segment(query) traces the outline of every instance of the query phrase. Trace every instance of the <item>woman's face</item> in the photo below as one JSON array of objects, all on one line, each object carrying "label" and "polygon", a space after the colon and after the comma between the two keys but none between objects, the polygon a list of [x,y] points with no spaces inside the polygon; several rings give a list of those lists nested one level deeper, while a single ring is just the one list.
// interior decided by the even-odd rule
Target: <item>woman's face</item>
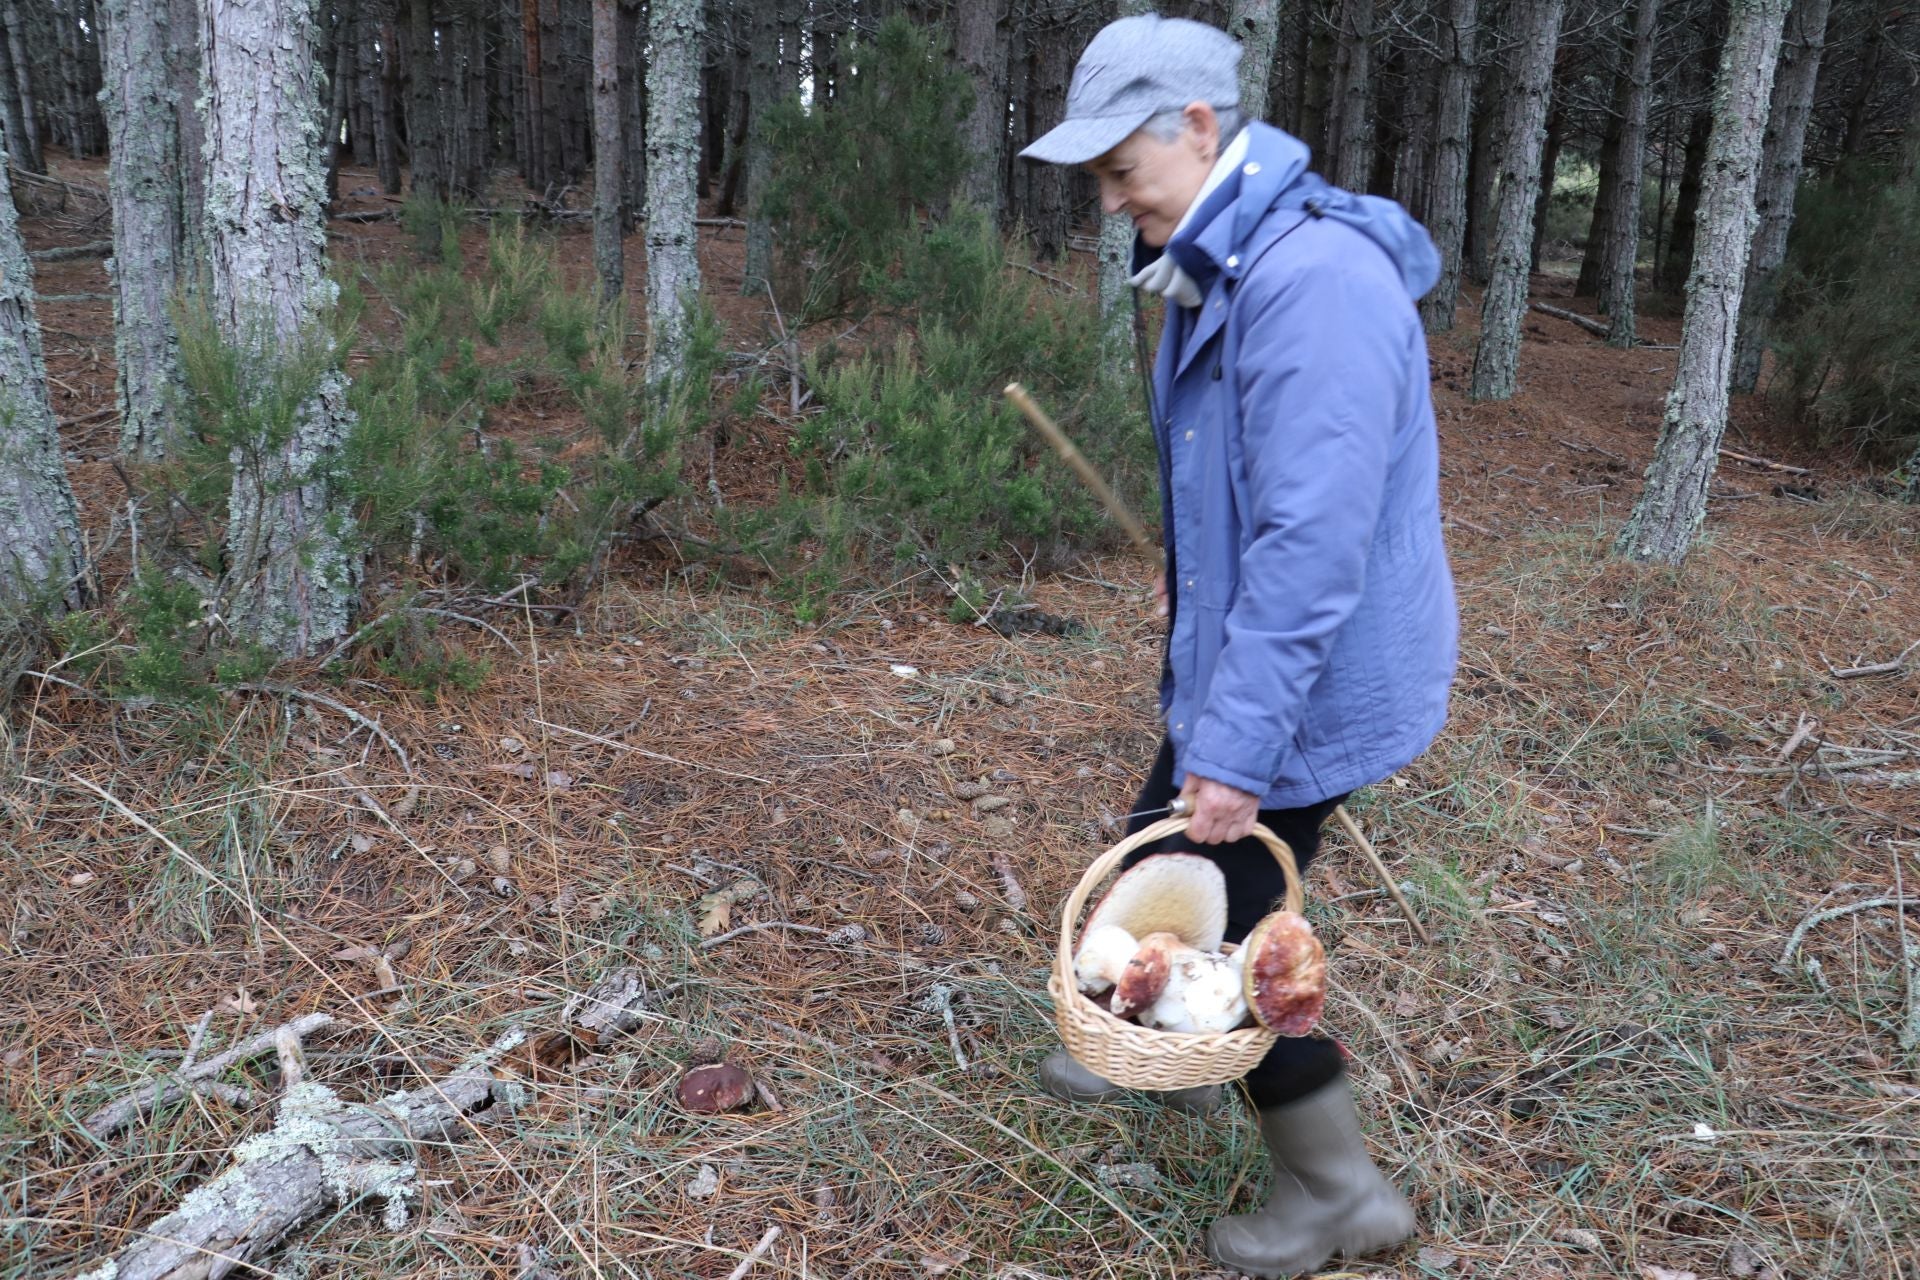
[{"label": "woman's face", "polygon": [[1126,213],[1147,245],[1164,248],[1200,190],[1218,157],[1218,122],[1212,107],[1197,101],[1184,109],[1185,127],[1171,142],[1161,142],[1144,129],[1138,130],[1111,151],[1089,163],[1088,170],[1098,179],[1103,210],[1109,214]]}]

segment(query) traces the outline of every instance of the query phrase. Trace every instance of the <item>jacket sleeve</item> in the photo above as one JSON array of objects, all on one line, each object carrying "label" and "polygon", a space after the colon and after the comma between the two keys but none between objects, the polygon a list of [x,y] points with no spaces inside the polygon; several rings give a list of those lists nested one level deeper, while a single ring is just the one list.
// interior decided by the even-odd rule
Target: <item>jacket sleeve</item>
[{"label": "jacket sleeve", "polygon": [[1287,262],[1285,273],[1252,272],[1242,284],[1238,393],[1250,510],[1243,515],[1251,539],[1241,557],[1237,592],[1225,622],[1225,641],[1183,763],[1186,771],[1260,795],[1268,790],[1300,724],[1312,688],[1326,664],[1335,636],[1359,603],[1367,560],[1384,499],[1388,467],[1410,361],[1406,294],[1390,279],[1323,251]]}]

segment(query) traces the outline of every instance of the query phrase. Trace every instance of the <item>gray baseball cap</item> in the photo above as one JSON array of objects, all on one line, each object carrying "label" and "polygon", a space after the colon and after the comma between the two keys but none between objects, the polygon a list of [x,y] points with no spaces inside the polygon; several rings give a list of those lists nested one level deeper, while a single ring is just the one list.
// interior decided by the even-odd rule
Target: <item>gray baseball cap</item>
[{"label": "gray baseball cap", "polygon": [[1083,164],[1107,153],[1154,116],[1201,100],[1217,108],[1237,106],[1239,95],[1237,71],[1242,51],[1238,41],[1208,24],[1147,14],[1119,19],[1107,25],[1090,42],[1076,66],[1068,93],[1065,120],[1020,153],[1022,157],[1060,164]]}]

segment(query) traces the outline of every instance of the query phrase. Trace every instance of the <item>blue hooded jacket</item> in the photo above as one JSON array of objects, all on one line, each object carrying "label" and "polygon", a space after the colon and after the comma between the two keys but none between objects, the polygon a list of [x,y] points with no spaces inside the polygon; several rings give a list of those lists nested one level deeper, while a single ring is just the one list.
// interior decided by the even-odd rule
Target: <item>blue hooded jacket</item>
[{"label": "blue hooded jacket", "polygon": [[[1261,796],[1263,808],[1300,807],[1379,781],[1424,752],[1443,726],[1457,651],[1457,614],[1438,505],[1438,442],[1431,402],[1425,337],[1414,302],[1438,279],[1438,258],[1427,234],[1395,203],[1338,190],[1307,171],[1307,147],[1278,129],[1255,123],[1241,166],[1216,188],[1165,250],[1201,289],[1199,308],[1170,307],[1153,375],[1172,622],[1161,698],[1180,785],[1191,772]],[[1154,252],[1136,245],[1136,271]]]}]

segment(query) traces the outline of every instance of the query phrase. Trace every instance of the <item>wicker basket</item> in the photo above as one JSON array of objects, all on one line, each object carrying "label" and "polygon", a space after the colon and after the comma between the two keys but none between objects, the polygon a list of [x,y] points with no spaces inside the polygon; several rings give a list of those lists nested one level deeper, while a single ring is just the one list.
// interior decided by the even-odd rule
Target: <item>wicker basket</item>
[{"label": "wicker basket", "polygon": [[[1085,1067],[1113,1083],[1136,1089],[1169,1090],[1237,1080],[1260,1062],[1279,1036],[1258,1026],[1221,1033],[1177,1033],[1146,1028],[1116,1017],[1079,992],[1073,971],[1075,944],[1080,917],[1093,891],[1134,851],[1187,829],[1188,817],[1178,816],[1159,821],[1116,844],[1088,867],[1062,908],[1058,948],[1049,985],[1061,1038],[1067,1051]],[[1291,849],[1265,826],[1257,825],[1252,832],[1280,862],[1287,885],[1285,909],[1300,912],[1305,897]]]}]

